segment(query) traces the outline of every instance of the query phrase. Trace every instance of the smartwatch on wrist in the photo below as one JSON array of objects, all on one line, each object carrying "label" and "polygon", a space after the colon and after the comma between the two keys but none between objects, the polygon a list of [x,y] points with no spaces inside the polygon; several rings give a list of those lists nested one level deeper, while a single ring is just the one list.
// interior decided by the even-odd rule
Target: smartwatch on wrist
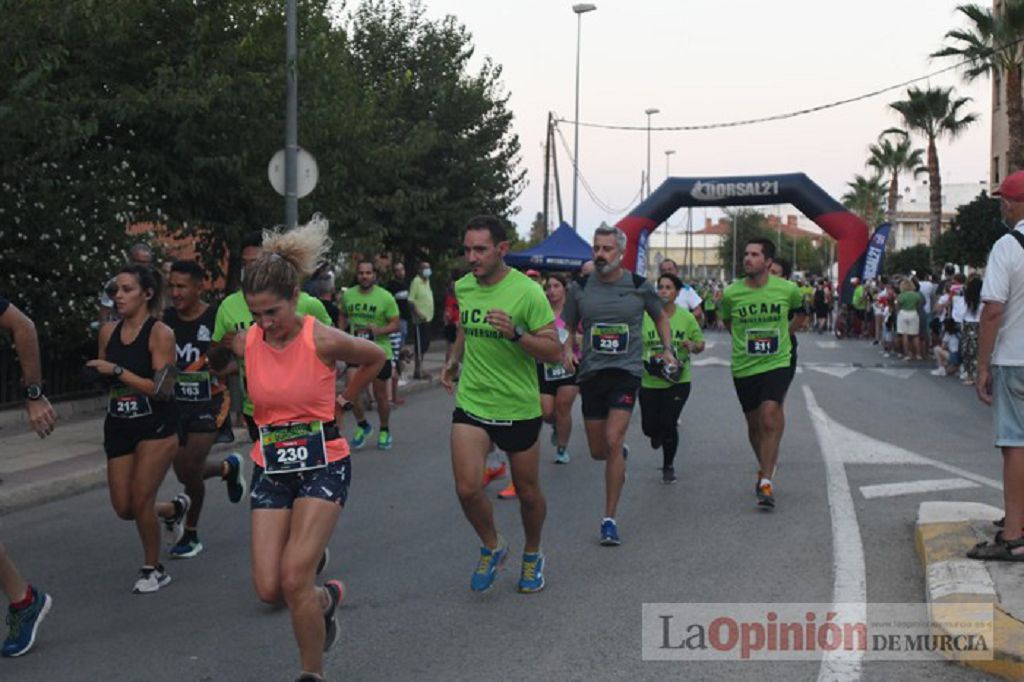
[{"label": "smartwatch on wrist", "polygon": [[25,396],[28,401],[37,401],[43,396],[42,387],[39,383],[33,383],[25,386]]},{"label": "smartwatch on wrist", "polygon": [[517,342],[525,335],[526,331],[523,327],[519,326],[514,326],[514,333],[510,340],[513,342]]}]

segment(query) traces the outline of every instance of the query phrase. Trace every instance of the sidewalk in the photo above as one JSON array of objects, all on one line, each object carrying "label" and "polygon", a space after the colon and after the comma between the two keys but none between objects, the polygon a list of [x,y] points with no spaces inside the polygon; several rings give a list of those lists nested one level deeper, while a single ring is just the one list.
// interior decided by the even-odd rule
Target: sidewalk
[{"label": "sidewalk", "polygon": [[931,501],[920,504],[915,534],[918,553],[924,569],[926,592],[933,628],[937,634],[960,635],[941,622],[966,621],[971,610],[968,604],[992,604],[994,620],[993,636],[987,646],[992,653],[992,660],[969,660],[958,658],[954,651],[944,654],[950,659],[988,674],[1015,680],[1024,679],[1024,585],[1024,565],[1018,563],[967,559],[966,552],[980,541],[991,541],[997,529],[991,522],[1002,516],[1002,511],[989,505],[972,502],[945,502]]},{"label": "sidewalk", "polygon": [[[88,398],[54,405],[60,417],[57,428],[49,437],[43,440],[27,428],[23,409],[0,412],[0,432],[4,440],[4,452],[0,460],[0,515],[16,510],[41,504],[106,485],[106,460],[102,445],[106,402],[103,398]],[[412,367],[407,367],[408,384],[398,390],[401,398],[426,390],[437,383],[444,360],[443,350],[429,352],[425,355],[422,368],[427,378],[420,380],[411,379]],[[210,455],[232,451],[247,451],[250,442],[245,428],[234,428],[235,442],[214,445]]]}]

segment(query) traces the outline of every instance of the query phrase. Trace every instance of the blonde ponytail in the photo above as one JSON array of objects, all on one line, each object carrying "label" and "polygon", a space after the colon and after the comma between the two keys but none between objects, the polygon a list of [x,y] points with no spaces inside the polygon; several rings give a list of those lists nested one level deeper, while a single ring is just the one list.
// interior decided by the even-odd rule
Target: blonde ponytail
[{"label": "blonde ponytail", "polygon": [[328,221],[317,213],[307,224],[289,231],[265,230],[263,234],[263,253],[251,267],[246,268],[242,284],[244,293],[273,292],[282,298],[291,299],[301,280],[313,274],[321,260],[329,252],[332,242],[328,234]]}]

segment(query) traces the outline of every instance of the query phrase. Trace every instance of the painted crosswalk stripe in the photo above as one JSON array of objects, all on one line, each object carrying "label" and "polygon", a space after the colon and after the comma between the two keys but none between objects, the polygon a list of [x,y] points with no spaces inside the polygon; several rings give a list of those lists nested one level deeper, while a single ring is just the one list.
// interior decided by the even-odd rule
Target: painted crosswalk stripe
[{"label": "painted crosswalk stripe", "polygon": [[950,478],[948,479],[936,479],[861,486],[860,491],[865,498],[870,499],[884,497],[891,497],[943,491],[976,488],[981,487],[979,484],[962,478]]}]

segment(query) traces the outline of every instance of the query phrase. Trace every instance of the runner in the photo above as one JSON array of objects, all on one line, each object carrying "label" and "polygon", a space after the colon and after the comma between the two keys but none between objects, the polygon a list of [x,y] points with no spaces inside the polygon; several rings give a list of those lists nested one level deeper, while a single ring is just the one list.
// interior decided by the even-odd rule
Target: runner
[{"label": "runner", "polygon": [[[723,294],[721,304],[722,319],[732,336],[732,353],[731,364],[735,388],[748,425],[748,436],[759,465],[756,486],[757,504],[765,508],[773,508],[775,503],[772,479],[777,466],[779,447],[785,425],[783,403],[793,376],[790,335],[803,324],[802,296],[794,283],[769,275],[776,245],[769,239],[753,238],[745,245],[743,262],[745,278],[730,285]],[[796,311],[791,321],[790,311]]]},{"label": "runner", "polygon": [[107,458],[107,478],[112,506],[122,520],[134,520],[143,546],[145,560],[132,592],[139,594],[156,592],[172,581],[159,560],[161,527],[158,518],[163,520],[166,544],[171,548],[181,537],[183,520],[191,502],[187,494],[177,494],[172,501],[156,503],[156,495],[174,458],[178,443],[178,410],[174,395],[175,340],[171,328],[156,319],[162,299],[162,286],[158,274],[148,266],[128,265],[116,277],[117,290],[114,299],[120,322],[103,325],[99,337],[99,358],[86,363],[102,376],[112,377],[107,414],[104,426],[104,447]]},{"label": "runner", "polygon": [[401,351],[407,340],[411,314],[409,300],[409,284],[406,278],[405,264],[400,260],[395,260],[393,267],[393,278],[385,287],[395,298],[399,311],[399,331],[390,334],[394,369],[391,382],[391,402],[396,405],[401,405],[406,402],[399,394],[400,382],[404,370]]},{"label": "runner", "polygon": [[[243,293],[239,290],[227,296],[218,307],[212,339],[213,345],[222,344],[230,348],[235,334],[248,328],[254,321],[244,298]],[[245,371],[244,358],[239,358],[236,366],[230,366],[223,372],[227,374],[237,371],[241,380],[243,400],[242,413],[247,425],[250,438],[254,442],[259,439],[259,434],[252,416],[253,412],[253,405],[246,393]],[[241,252],[242,280],[248,268],[252,266],[262,253],[264,236],[262,232],[252,232],[243,240]],[[333,326],[334,322],[331,318],[321,302],[302,291],[298,297],[297,310],[298,314],[311,314],[326,326]]]},{"label": "runner", "polygon": [[663,273],[658,279],[658,292],[671,328],[674,354],[679,360],[679,375],[666,378],[662,364],[656,360],[663,351],[657,328],[652,318],[645,313],[643,325],[644,361],[645,370],[641,381],[640,400],[643,433],[651,440],[652,449],[662,449],[662,482],[668,484],[676,483],[674,461],[679,442],[678,420],[689,396],[691,387],[691,373],[690,356],[703,352],[705,344],[699,323],[691,313],[675,303],[682,285],[677,276]]},{"label": "runner", "polygon": [[195,261],[178,260],[171,265],[168,285],[172,306],[164,311],[163,321],[174,332],[178,373],[175,388],[179,417],[179,445],[173,464],[175,473],[191,501],[185,520],[184,532],[179,542],[169,550],[170,558],[192,558],[204,549],[198,537],[197,527],[205,496],[205,479],[219,477],[226,482],[229,501],[238,503],[245,492],[245,474],[241,457],[233,453],[220,462],[210,463],[206,461],[219,429],[229,416],[230,398],[216,374],[211,372],[207,358],[217,310],[200,299],[205,275],[203,270]]},{"label": "runner", "polygon": [[335,364],[340,361],[360,364],[346,390],[353,397],[377,375],[384,362],[384,354],[376,344],[357,339],[298,311],[300,276],[310,274],[329,247],[326,221],[315,219],[307,225],[286,233],[266,232],[266,252],[248,266],[242,283],[245,299],[257,324],[232,338],[232,351],[246,360],[249,390],[260,439],[250,450],[254,465],[251,490],[252,526],[252,576],[259,598],[274,605],[283,599],[288,607],[301,659],[301,680],[323,680],[323,653],[331,647],[337,635],[335,611],[345,592],[342,582],[335,579],[316,587],[314,575],[347,499],[351,470],[348,446],[335,420],[336,404],[348,410],[349,400],[335,396]]},{"label": "runner", "polygon": [[[788,260],[780,257],[772,261],[769,269],[771,275],[780,278],[789,282],[792,272],[792,266]],[[789,335],[791,344],[790,361],[790,367],[791,373],[790,382],[795,376],[797,364],[798,344],[798,340],[795,331],[798,328],[791,326]],[[807,311],[804,294],[801,290],[802,303],[800,308],[806,316]],[[792,321],[793,317],[798,313],[798,309],[792,307],[789,311],[789,320]]]},{"label": "runner", "polygon": [[[51,434],[57,422],[57,415],[42,391],[42,378],[38,338],[33,321],[5,298],[0,296],[0,329],[10,332],[20,365],[25,392],[28,422],[41,439]],[[0,586],[9,601],[7,621],[9,631],[0,651],[4,657],[16,657],[28,653],[35,643],[39,626],[48,613],[53,603],[52,597],[24,580],[2,542],[0,542]]]},{"label": "runner", "polygon": [[540,542],[547,505],[539,483],[539,437],[541,417],[535,361],[557,362],[561,354],[554,327],[554,316],[542,290],[525,275],[508,267],[503,259],[509,248],[506,230],[495,216],[478,216],[467,222],[463,241],[465,257],[471,272],[455,284],[461,318],[452,355],[442,372],[441,383],[451,393],[463,359],[465,364],[459,383],[451,431],[452,462],[456,489],[463,511],[482,543],[478,565],[471,579],[471,590],[481,592],[491,588],[510,547],[495,527],[492,506],[483,489],[485,462],[493,444],[507,453],[519,500],[525,540],[518,590],[526,594],[544,589],[544,558]]},{"label": "runner", "polygon": [[[554,363],[537,362],[543,421],[552,425],[551,443],[556,449],[555,464],[569,464],[571,457],[567,450],[572,428],[572,408],[579,391],[574,374],[574,366],[567,367],[560,357],[560,362]],[[568,281],[564,275],[553,273],[548,276],[545,288],[546,295],[555,317],[555,325],[561,343],[569,336],[561,316],[565,301]],[[578,347],[575,352],[576,360],[580,357]]]},{"label": "runner", "polygon": [[595,230],[593,247],[595,271],[580,282],[575,282],[570,286],[562,316],[569,334],[563,345],[564,363],[575,366],[576,325],[582,324],[582,359],[577,372],[588,444],[592,459],[605,461],[605,515],[601,523],[601,545],[615,546],[621,543],[615,518],[617,507],[625,481],[625,460],[629,453],[624,441],[643,371],[642,323],[645,310],[655,320],[659,338],[666,350],[660,357],[671,368],[678,364],[672,353],[671,329],[660,299],[651,284],[641,277],[624,270],[621,261],[627,238],[621,230],[603,224]]},{"label": "runner", "polygon": [[[399,330],[399,310],[395,299],[391,293],[376,284],[376,274],[373,261],[365,260],[357,264],[357,287],[351,287],[344,293],[340,320],[340,328],[348,328],[350,334],[376,343],[385,353],[386,361],[372,383],[373,395],[380,422],[380,427],[377,445],[379,449],[391,449],[393,442],[389,421],[391,408],[388,393],[388,384],[391,378],[393,351],[388,335]],[[352,399],[356,424],[352,445],[356,449],[361,449],[373,432],[373,426],[367,421],[361,395],[355,392]],[[347,377],[349,383],[358,369],[358,365],[348,364]]]}]

